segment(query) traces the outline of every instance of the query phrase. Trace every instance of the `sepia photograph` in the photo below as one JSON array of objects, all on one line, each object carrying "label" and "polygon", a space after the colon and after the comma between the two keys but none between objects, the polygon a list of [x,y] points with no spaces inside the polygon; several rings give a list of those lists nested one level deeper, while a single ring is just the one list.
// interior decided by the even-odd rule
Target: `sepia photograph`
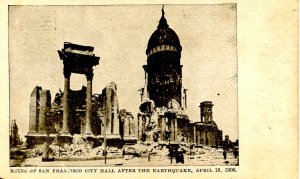
[{"label": "sepia photograph", "polygon": [[238,71],[237,22],[237,4],[233,3],[222,4],[172,5],[168,4],[150,5],[101,5],[93,6],[13,5],[8,7],[9,103],[9,167],[100,167],[141,166],[145,167],[178,166],[239,166]]}]

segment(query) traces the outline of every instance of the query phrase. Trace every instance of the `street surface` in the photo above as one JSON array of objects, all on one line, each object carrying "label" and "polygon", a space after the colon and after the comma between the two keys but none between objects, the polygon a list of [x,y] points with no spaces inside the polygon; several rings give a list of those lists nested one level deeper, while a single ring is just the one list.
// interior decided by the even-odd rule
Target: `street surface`
[{"label": "street surface", "polygon": [[[28,167],[32,166],[45,167],[79,167],[83,166],[86,167],[117,166],[134,166],[138,167],[155,166],[215,166],[238,165],[238,158],[234,158],[233,154],[230,151],[227,155],[227,159],[224,160],[221,150],[217,150],[219,151],[209,152],[209,151],[204,154],[197,155],[193,156],[185,155],[184,158],[184,164],[176,163],[175,159],[174,157],[172,161],[172,165],[170,158],[166,157],[156,156],[151,156],[149,162],[147,157],[145,158],[140,158],[134,157],[136,158],[125,160],[127,159],[108,159],[105,165],[103,160],[91,160],[69,161],[62,161],[42,162],[42,157],[28,158],[24,160],[17,165],[24,167],[28,166]],[[13,161],[10,165],[16,165]]]}]

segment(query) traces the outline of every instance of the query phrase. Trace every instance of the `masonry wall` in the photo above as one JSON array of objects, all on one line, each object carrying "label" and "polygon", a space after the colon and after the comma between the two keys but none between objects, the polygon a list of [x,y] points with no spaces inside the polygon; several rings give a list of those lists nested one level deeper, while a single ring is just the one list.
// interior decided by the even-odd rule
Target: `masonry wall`
[{"label": "masonry wall", "polygon": [[27,133],[37,133],[39,129],[38,127],[39,121],[39,109],[40,103],[39,105],[40,97],[40,93],[42,92],[42,88],[38,86],[36,86],[33,90],[30,96],[30,100],[29,115],[29,132]]}]

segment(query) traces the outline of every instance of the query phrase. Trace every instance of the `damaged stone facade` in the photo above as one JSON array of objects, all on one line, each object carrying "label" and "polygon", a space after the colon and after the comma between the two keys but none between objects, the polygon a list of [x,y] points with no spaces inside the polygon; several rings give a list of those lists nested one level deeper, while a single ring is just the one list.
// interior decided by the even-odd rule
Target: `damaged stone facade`
[{"label": "damaged stone facade", "polygon": [[136,139],[137,133],[136,126],[137,126],[136,122],[138,121],[134,120],[134,117],[131,112],[129,112],[124,109],[123,109],[121,110],[120,110],[119,114],[120,128],[120,132],[121,136],[125,143],[129,143],[133,141],[136,142],[137,138]]},{"label": "damaged stone facade", "polygon": [[29,130],[28,134],[32,135],[41,134],[39,135],[44,135],[46,134],[45,125],[45,118],[47,114],[47,113],[50,109],[51,105],[51,95],[49,90],[42,90],[42,88],[38,86],[36,86],[33,90],[30,96],[30,102],[29,121]]},{"label": "damaged stone facade", "polygon": [[189,124],[190,122],[185,110],[180,109],[180,105],[175,101],[173,101],[173,107],[165,108],[167,107],[155,107],[154,103],[151,99],[150,101],[143,102],[140,107],[140,111],[138,114],[138,137],[139,141],[146,142],[152,142],[152,141],[161,143],[172,142],[187,142],[188,130]]},{"label": "damaged stone facade", "polygon": [[[92,96],[91,125],[92,137],[102,142],[104,137],[104,119],[106,119],[106,136],[108,140],[116,140],[118,141],[122,139],[136,141],[135,132],[135,123],[133,115],[125,110],[119,111],[119,106],[117,96],[117,88],[116,83],[112,82],[103,89],[101,94],[93,94]],[[30,113],[29,125],[30,127],[29,131],[26,136],[30,146],[36,144],[40,144],[47,135],[53,138],[62,133],[63,125],[63,106],[62,102],[63,98],[63,92],[56,93],[55,98],[51,105],[51,96],[49,90],[44,90],[40,87],[36,86],[31,94]],[[86,96],[86,87],[83,86],[81,90],[76,91],[72,90],[69,91],[69,115],[71,120],[68,124],[69,132],[71,136],[77,134],[85,136],[86,132],[86,108],[85,110],[86,102],[85,100]]]},{"label": "damaged stone facade", "polygon": [[103,137],[104,135],[104,125],[106,121],[106,137],[110,140],[109,142],[113,140],[118,141],[120,142],[121,138],[120,131],[120,120],[118,116],[119,114],[119,105],[117,97],[117,85],[113,82],[112,82],[106,86],[102,91],[102,93],[99,97],[100,101],[100,106],[99,110],[100,118],[102,122],[102,126],[101,128],[103,132],[101,133]]},{"label": "damaged stone facade", "polygon": [[[93,54],[93,47],[77,45],[65,42],[63,50],[59,51],[60,58],[64,61],[64,74],[65,80],[64,91],[59,90],[51,105],[51,95],[49,90],[43,90],[42,87],[36,86],[31,93],[30,100],[29,130],[26,136],[28,145],[30,147],[41,144],[48,138],[55,138],[63,145],[67,143],[70,144],[74,135],[79,135],[90,141],[93,146],[98,146],[102,144],[104,135],[107,137],[107,145],[118,146],[123,144],[120,129],[125,132],[123,125],[128,123],[120,123],[118,98],[117,97],[117,85],[113,82],[110,83],[103,89],[101,94],[92,94],[92,84],[93,72],[92,67],[98,64],[99,58]],[[77,73],[86,75],[87,79],[87,87],[83,86],[81,90],[70,90],[70,79],[71,73]],[[134,128],[134,125],[128,125],[128,128]],[[131,134],[132,139],[134,142],[134,133]],[[132,115],[131,122],[133,124],[134,119]]]},{"label": "damaged stone facade", "polygon": [[193,137],[194,137],[193,141],[198,145],[216,146],[214,147],[222,146],[222,130],[219,130],[217,125],[213,119],[213,109],[212,111],[213,103],[210,101],[205,101],[201,103],[200,104],[200,122],[196,122],[192,124],[193,128]]}]

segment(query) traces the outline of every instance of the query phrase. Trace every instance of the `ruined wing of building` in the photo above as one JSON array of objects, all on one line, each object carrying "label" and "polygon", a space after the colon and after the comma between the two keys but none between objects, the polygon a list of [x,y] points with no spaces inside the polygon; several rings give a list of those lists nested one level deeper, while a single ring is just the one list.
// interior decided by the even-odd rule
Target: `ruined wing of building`
[{"label": "ruined wing of building", "polygon": [[[29,125],[29,130],[26,136],[28,145],[30,148],[43,143],[49,138],[55,139],[62,145],[71,143],[74,135],[78,134],[85,138],[90,143],[93,148],[102,144],[105,136],[107,139],[107,144],[120,147],[126,142],[136,142],[134,128],[134,119],[132,114],[123,109],[120,113],[117,95],[117,85],[113,82],[109,83],[102,91],[101,94],[92,94],[93,67],[99,64],[99,58],[93,54],[93,47],[74,44],[66,42],[63,49],[58,51],[61,60],[63,60],[64,69],[63,73],[64,77],[64,90],[56,93],[55,98],[51,104],[51,94],[49,90],[43,90],[42,87],[36,86],[33,90],[30,96]],[[81,90],[75,91],[70,89],[70,78],[72,73],[76,73],[85,75],[87,79],[87,87],[83,86]]]}]

